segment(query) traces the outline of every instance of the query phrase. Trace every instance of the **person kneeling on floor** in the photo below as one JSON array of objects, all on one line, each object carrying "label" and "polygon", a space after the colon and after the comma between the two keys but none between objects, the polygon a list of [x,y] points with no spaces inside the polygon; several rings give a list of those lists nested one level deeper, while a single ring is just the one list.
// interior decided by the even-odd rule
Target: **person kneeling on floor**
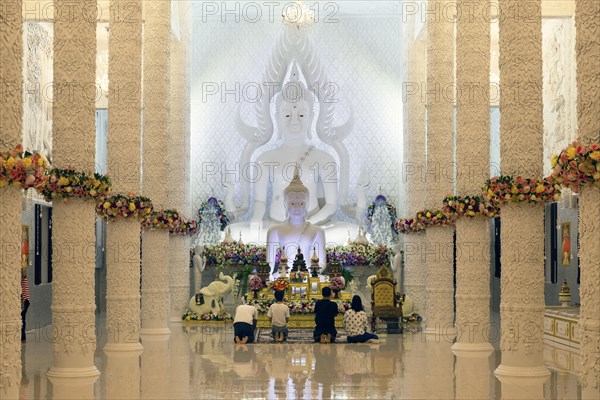
[{"label": "person kneeling on floor", "polygon": [[334,342],[337,335],[337,331],[335,328],[335,318],[338,312],[338,305],[330,300],[331,292],[330,287],[322,287],[322,299],[317,301],[315,305],[315,321],[316,325],[313,336],[315,342],[328,343]]},{"label": "person kneeling on floor", "polygon": [[289,307],[283,303],[284,291],[276,291],[275,294],[276,303],[271,305],[268,311],[268,316],[271,320],[272,324],[272,334],[275,341],[280,342],[287,340],[288,332],[287,324],[290,317]]},{"label": "person kneeling on floor", "polygon": [[256,328],[258,313],[256,308],[252,305],[246,304],[246,298],[244,298],[243,303],[236,308],[235,316],[233,325],[234,329],[235,343],[242,343],[242,344],[254,342],[255,336],[254,332]]},{"label": "person kneeling on floor", "polygon": [[347,333],[347,339],[348,343],[363,343],[369,341],[374,342],[379,340],[377,335],[368,332],[368,321],[367,316],[364,310],[360,296],[354,294],[351,304],[351,308],[346,311],[344,318],[344,327]]}]

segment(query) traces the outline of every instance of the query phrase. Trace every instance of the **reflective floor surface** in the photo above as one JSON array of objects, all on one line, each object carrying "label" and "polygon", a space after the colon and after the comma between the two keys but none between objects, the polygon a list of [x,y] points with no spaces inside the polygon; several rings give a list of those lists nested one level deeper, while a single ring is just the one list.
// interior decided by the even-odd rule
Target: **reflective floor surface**
[{"label": "reflective floor surface", "polygon": [[[451,350],[452,341],[417,333],[398,335],[382,335],[381,344],[317,344],[302,342],[277,344],[269,343],[235,345],[231,327],[187,327],[173,324],[171,337],[166,341],[145,341],[141,357],[108,355],[103,352],[104,338],[99,333],[95,364],[102,373],[96,382],[84,385],[64,381],[59,388],[47,379],[46,374],[52,364],[51,344],[43,330],[29,332],[27,343],[23,345],[23,381],[20,392],[22,399],[82,398],[112,399],[140,398],[145,399],[423,399],[501,399],[503,386],[492,373],[500,361],[500,352],[468,358],[454,356]],[[545,358],[552,375],[541,387],[524,387],[516,392],[523,398],[576,399],[581,397],[576,371],[579,361],[577,351],[546,345]]]}]

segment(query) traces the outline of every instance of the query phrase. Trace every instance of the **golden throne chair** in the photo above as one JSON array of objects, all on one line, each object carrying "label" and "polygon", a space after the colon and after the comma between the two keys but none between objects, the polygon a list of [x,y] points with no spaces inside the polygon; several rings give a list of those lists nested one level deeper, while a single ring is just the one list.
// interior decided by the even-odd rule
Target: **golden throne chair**
[{"label": "golden throne chair", "polygon": [[374,333],[378,318],[393,319],[398,319],[398,325],[400,329],[400,333],[402,333],[402,307],[397,303],[396,296],[396,287],[397,283],[388,269],[383,265],[378,271],[375,278],[371,282],[371,308],[372,312],[371,319],[371,327]]}]

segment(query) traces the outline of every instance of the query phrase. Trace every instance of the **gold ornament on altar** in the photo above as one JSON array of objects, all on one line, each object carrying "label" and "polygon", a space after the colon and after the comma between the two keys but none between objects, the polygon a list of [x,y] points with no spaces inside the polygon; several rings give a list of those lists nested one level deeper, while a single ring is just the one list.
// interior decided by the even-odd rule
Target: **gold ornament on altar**
[{"label": "gold ornament on altar", "polygon": [[563,307],[568,307],[571,300],[571,294],[569,286],[568,286],[566,278],[565,279],[561,287],[559,295],[559,301]]}]

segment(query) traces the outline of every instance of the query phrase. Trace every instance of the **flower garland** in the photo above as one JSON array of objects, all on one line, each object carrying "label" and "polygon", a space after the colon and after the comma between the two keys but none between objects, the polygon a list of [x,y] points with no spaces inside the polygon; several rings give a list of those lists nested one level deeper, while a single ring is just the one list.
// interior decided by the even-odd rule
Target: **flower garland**
[{"label": "flower garland", "polygon": [[540,180],[535,178],[523,178],[520,176],[515,177],[509,176],[498,176],[492,178],[486,182],[483,188],[483,195],[485,199],[498,205],[502,205],[508,202],[518,203],[522,202],[533,203],[537,203],[549,201],[558,201],[560,197],[561,186],[551,177],[544,178]]},{"label": "flower garland", "polygon": [[366,216],[367,224],[371,225],[373,218],[375,212],[376,206],[384,204],[387,208],[390,219],[391,226],[394,233],[398,234],[398,228],[395,222],[397,218],[397,211],[395,206],[387,202],[386,197],[380,194],[375,199],[368,208]]},{"label": "flower garland", "polygon": [[199,230],[199,226],[197,221],[193,219],[185,218],[187,217],[180,216],[178,224],[173,228],[169,230],[170,234],[183,236],[188,235],[193,235],[197,234]]},{"label": "flower garland", "polygon": [[397,220],[396,225],[400,233],[423,233],[425,230],[425,226],[419,221],[413,218],[409,219]]},{"label": "flower garland", "polygon": [[207,201],[203,202],[198,210],[198,221],[201,221],[204,212],[209,206],[215,209],[216,214],[219,218],[221,224],[220,229],[222,232],[229,225],[230,221],[228,216],[226,212],[224,204],[218,199],[214,197],[210,197]]},{"label": "flower garland", "polygon": [[97,173],[91,174],[75,170],[70,167],[65,169],[53,168],[50,170],[47,184],[42,188],[41,193],[49,202],[54,198],[65,198],[96,199],[108,195],[110,191],[111,185],[110,179],[106,176]]},{"label": "flower garland", "polygon": [[257,275],[252,275],[249,279],[249,286],[251,290],[256,291],[257,291],[263,288],[264,286],[262,279]]},{"label": "flower garland", "polygon": [[558,154],[552,158],[552,164],[553,171],[552,175],[560,185],[570,188],[576,193],[578,192],[580,187],[586,185],[591,185],[600,186],[600,145],[596,143],[591,144],[587,146],[581,144],[576,140]]},{"label": "flower garland", "polygon": [[142,220],[151,214],[153,210],[153,206],[151,201],[149,198],[130,194],[125,195],[121,194],[117,194],[100,198],[96,204],[96,214],[102,218],[112,220],[118,218],[125,218],[138,220]]},{"label": "flower garland", "polygon": [[21,144],[19,144],[11,151],[0,153],[0,188],[6,186],[20,187],[24,189],[32,188],[41,189],[47,183],[47,172],[48,164],[45,158],[38,153],[33,153],[25,152]]},{"label": "flower garland", "polygon": [[344,266],[356,266],[360,265],[369,266],[375,266],[388,265],[390,259],[393,255],[392,249],[384,245],[366,244],[358,244],[354,243],[346,246],[330,246],[326,247],[327,259],[330,262],[337,262]]},{"label": "flower garland", "polygon": [[478,215],[486,217],[493,217],[498,214],[498,207],[494,204],[490,202],[486,202],[481,196],[448,196],[443,201],[445,214],[452,218],[467,216],[468,217],[474,217]]},{"label": "flower garland", "polygon": [[166,229],[170,231],[177,229],[181,222],[181,218],[178,211],[173,209],[166,210],[155,211],[145,218],[142,222],[142,227],[148,229]]},{"label": "flower garland", "polygon": [[445,226],[453,224],[456,220],[452,216],[447,214],[442,210],[437,209],[433,210],[426,209],[421,211],[417,212],[416,219],[420,221],[421,224],[427,227],[430,226]]}]

